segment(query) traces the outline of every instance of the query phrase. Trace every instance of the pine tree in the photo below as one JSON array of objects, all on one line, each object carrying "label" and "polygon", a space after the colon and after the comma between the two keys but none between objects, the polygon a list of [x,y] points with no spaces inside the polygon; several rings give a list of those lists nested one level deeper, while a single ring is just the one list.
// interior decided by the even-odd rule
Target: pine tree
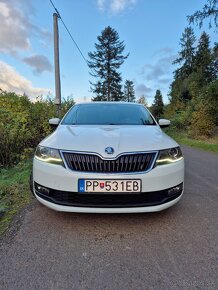
[{"label": "pine tree", "polygon": [[159,119],[163,114],[164,109],[164,105],[162,95],[160,90],[158,90],[160,89],[156,90],[156,93],[154,98],[154,102],[153,102],[151,110],[153,114],[155,117],[155,118]]},{"label": "pine tree", "polygon": [[217,81],[218,77],[218,43],[215,43],[213,48],[212,51],[213,67],[214,79],[216,79]]},{"label": "pine tree", "polygon": [[126,80],[124,86],[124,96],[123,100],[129,102],[135,102],[135,94],[134,85],[133,81],[129,80]]},{"label": "pine tree", "polygon": [[180,64],[179,68],[175,70],[174,75],[174,80],[171,85],[171,89],[169,94],[170,96],[170,100],[174,107],[180,110],[184,103],[191,100],[192,96],[189,87],[189,78],[194,70],[195,48],[194,44],[196,39],[192,28],[186,27],[184,31],[180,40],[181,49],[178,54],[179,54],[178,58],[172,64]]},{"label": "pine tree", "polygon": [[120,66],[122,65],[129,54],[125,55],[122,54],[125,48],[124,42],[120,40],[117,31],[112,28],[108,25],[101,33],[97,38],[98,42],[94,44],[96,51],[88,53],[90,60],[88,63],[91,70],[92,70],[91,75],[97,79],[96,83],[91,83],[91,91],[95,94],[94,101],[98,100],[101,101],[120,101],[123,97],[121,81],[122,81],[121,74],[119,71]]},{"label": "pine tree", "polygon": [[196,54],[194,60],[194,69],[196,73],[198,85],[198,87],[202,87],[207,84],[211,82],[215,78],[215,74],[213,64],[213,56],[210,47],[209,35],[205,32],[203,32],[199,40],[198,46],[197,47]]},{"label": "pine tree", "polygon": [[182,49],[179,54],[179,58],[174,62],[181,65],[174,73],[174,80],[171,85],[170,98],[169,97],[170,103],[167,107],[164,107],[164,112],[167,117],[172,118],[174,125],[177,129],[184,130],[193,137],[211,136],[211,135],[215,134],[218,123],[218,46],[217,42],[211,49],[209,36],[204,31],[199,40],[196,49],[194,46],[195,38],[192,32],[190,30],[181,41]]},{"label": "pine tree", "polygon": [[180,64],[181,66],[180,68],[176,70],[175,75],[177,77],[179,77],[183,79],[187,78],[192,72],[193,70],[193,62],[195,54],[195,49],[194,45],[196,40],[193,30],[191,27],[187,27],[184,31],[180,40],[181,50],[179,53],[179,57],[172,63],[176,64]]},{"label": "pine tree", "polygon": [[216,28],[218,27],[218,4],[217,0],[207,0],[207,2],[204,6],[202,10],[199,10],[194,13],[194,14],[187,17],[189,22],[189,24],[194,23],[195,23],[201,28],[203,24],[204,20],[209,18],[209,25],[210,29],[212,27],[212,23],[213,21]]}]

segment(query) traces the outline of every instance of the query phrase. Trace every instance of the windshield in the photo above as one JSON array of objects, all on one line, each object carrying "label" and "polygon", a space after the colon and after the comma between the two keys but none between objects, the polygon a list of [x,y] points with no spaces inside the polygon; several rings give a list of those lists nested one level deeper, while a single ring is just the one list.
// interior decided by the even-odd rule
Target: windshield
[{"label": "windshield", "polygon": [[143,106],[126,104],[104,104],[95,103],[91,104],[79,104],[72,107],[72,108],[65,117],[62,122],[62,124],[67,125],[156,125],[156,124],[148,111]]}]

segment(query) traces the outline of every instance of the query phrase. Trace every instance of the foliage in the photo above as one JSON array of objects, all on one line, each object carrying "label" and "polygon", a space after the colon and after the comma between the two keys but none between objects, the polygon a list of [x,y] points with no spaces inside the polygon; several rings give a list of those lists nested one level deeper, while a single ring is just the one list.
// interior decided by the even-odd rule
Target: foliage
[{"label": "foliage", "polygon": [[174,64],[183,64],[180,68],[175,71],[175,74],[176,78],[180,78],[184,79],[188,77],[193,70],[193,63],[195,52],[194,44],[196,40],[193,29],[191,27],[187,27],[182,34],[182,36],[180,40],[181,50],[179,51],[177,59],[174,62]]},{"label": "foliage", "polygon": [[155,118],[158,119],[163,115],[164,109],[164,105],[162,95],[160,90],[158,90],[160,89],[156,90],[156,95],[155,93],[154,101],[151,108],[151,111]]},{"label": "foliage", "polygon": [[133,81],[129,80],[127,80],[125,81],[124,90],[124,96],[123,101],[131,102],[135,102],[135,94],[134,85]]},{"label": "foliage", "polygon": [[177,111],[174,115],[173,117],[169,117],[166,115],[164,116],[168,117],[171,121],[171,126],[175,131],[179,129],[180,130],[186,130],[191,124],[191,122],[190,115],[192,111],[191,107],[190,107],[185,110]]},{"label": "foliage", "polygon": [[[218,126],[218,81],[217,81],[210,84],[206,87],[204,89],[199,97],[196,101],[195,108],[195,110],[192,115],[191,130],[191,134],[193,137],[200,136],[212,136],[215,132],[216,126]],[[207,100],[207,103],[205,103],[205,100]]]},{"label": "foliage", "polygon": [[196,79],[197,83],[197,86],[201,88],[202,87],[215,80],[216,78],[216,72],[217,68],[214,66],[214,62],[213,60],[214,56],[212,51],[210,48],[210,43],[209,36],[207,33],[203,32],[199,40],[194,60],[194,70],[198,79]]},{"label": "foliage", "polygon": [[[52,132],[47,119],[54,117],[56,114],[55,106],[51,98],[44,99],[38,98],[35,103],[32,103],[27,96],[19,96],[14,93],[0,91],[0,149],[0,167],[10,166],[17,163],[18,161],[22,159],[22,154],[26,154],[29,148],[35,148],[38,143],[46,136]],[[74,102],[73,99],[68,99],[63,101],[62,110],[62,116]]]},{"label": "foliage", "polygon": [[[169,96],[170,104],[165,109],[165,116],[172,119],[172,123],[174,128],[187,131],[189,135],[195,138],[201,137],[203,136],[208,137],[216,134],[218,123],[218,66],[218,54],[217,56],[218,46],[216,42],[212,48],[210,45],[209,35],[204,32],[202,33],[196,47],[193,42],[195,37],[190,30],[185,29],[182,38],[181,44],[182,48],[176,61],[174,63],[181,65],[174,71],[174,79],[171,85]],[[189,38],[191,37],[192,41]]]},{"label": "foliage", "polygon": [[195,137],[201,135],[206,136],[210,136],[214,133],[214,129],[215,129],[213,117],[210,114],[210,110],[208,106],[205,106],[203,102],[200,102],[196,108],[197,108],[197,111],[193,112],[192,119],[191,128],[192,136]]},{"label": "foliage", "polygon": [[142,104],[147,107],[148,107],[148,103],[145,96],[143,94],[138,100],[137,102],[140,104]]},{"label": "foliage", "polygon": [[119,71],[120,66],[123,64],[128,55],[122,55],[125,48],[124,42],[119,40],[119,36],[117,31],[109,26],[108,25],[101,33],[97,38],[98,42],[94,44],[96,51],[88,53],[90,60],[88,63],[91,70],[91,75],[96,78],[96,82],[90,84],[92,85],[91,90],[96,96],[92,99],[95,101],[120,101],[123,97],[121,81],[122,81],[121,74]]},{"label": "foliage", "polygon": [[218,25],[218,1],[216,0],[207,0],[207,2],[202,9],[195,12],[194,14],[187,17],[189,22],[189,24],[194,23],[195,23],[201,28],[203,24],[204,20],[209,18],[209,26],[211,29],[212,25],[212,21],[217,29]]},{"label": "foliage", "polygon": [[194,71],[195,48],[194,45],[196,39],[192,28],[188,27],[184,31],[180,40],[181,49],[178,53],[178,58],[172,63],[181,65],[175,70],[174,75],[174,80],[171,85],[170,100],[173,106],[180,110],[182,109],[184,103],[186,103],[192,99],[192,94],[189,87],[190,81],[189,77]]}]

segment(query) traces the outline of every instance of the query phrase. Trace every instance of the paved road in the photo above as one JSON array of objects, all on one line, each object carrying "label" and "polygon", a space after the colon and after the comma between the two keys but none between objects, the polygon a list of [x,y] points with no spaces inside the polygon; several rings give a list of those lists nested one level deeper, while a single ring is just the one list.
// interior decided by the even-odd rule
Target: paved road
[{"label": "paved road", "polygon": [[9,235],[5,237],[1,246],[0,273],[0,289],[22,289],[29,290],[50,289],[54,290],[71,289],[99,290],[104,289],[135,289],[218,289],[218,155],[184,147],[182,148],[186,158],[186,187],[184,195],[180,203],[168,210],[161,213],[124,215],[68,214],[55,212],[35,203],[20,216],[21,224],[18,230],[14,232],[16,226],[19,222],[14,224]]}]

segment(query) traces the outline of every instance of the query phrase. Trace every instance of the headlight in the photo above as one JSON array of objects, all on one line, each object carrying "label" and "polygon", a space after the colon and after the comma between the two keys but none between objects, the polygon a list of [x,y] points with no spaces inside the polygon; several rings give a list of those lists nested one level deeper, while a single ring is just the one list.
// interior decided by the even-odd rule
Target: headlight
[{"label": "headlight", "polygon": [[182,153],[180,147],[174,147],[176,148],[172,148],[164,150],[160,150],[156,163],[156,165],[161,165],[170,164],[180,160],[183,158]]},{"label": "headlight", "polygon": [[63,161],[59,152],[59,150],[46,147],[40,146],[38,146],[35,153],[35,158],[48,163],[60,165],[64,166],[64,165]]}]

